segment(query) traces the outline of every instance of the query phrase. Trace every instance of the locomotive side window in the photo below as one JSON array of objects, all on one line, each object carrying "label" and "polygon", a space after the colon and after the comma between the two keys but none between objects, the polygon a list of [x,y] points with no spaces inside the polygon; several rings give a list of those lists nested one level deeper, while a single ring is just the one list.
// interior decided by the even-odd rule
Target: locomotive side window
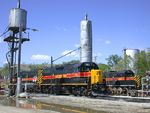
[{"label": "locomotive side window", "polygon": [[64,65],[64,72],[62,73],[70,73],[74,72],[74,69],[72,64],[68,64]]},{"label": "locomotive side window", "polygon": [[64,71],[64,67],[63,66],[60,66],[56,67],[55,75],[56,74],[57,75],[58,74],[62,74]]},{"label": "locomotive side window", "polygon": [[131,77],[135,75],[134,74],[133,71],[129,70],[126,70],[125,73],[127,77]]},{"label": "locomotive side window", "polygon": [[27,71],[22,71],[21,73],[21,77],[24,78],[30,77],[29,76],[29,72]]}]

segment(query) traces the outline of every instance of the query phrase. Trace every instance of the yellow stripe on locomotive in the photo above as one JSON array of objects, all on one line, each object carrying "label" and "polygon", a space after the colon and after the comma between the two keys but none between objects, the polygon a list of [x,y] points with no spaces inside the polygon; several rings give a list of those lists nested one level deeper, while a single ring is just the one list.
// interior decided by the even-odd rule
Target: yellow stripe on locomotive
[{"label": "yellow stripe on locomotive", "polygon": [[102,71],[100,70],[91,70],[91,84],[95,84],[99,83],[99,84],[103,82],[102,73]]},{"label": "yellow stripe on locomotive", "polygon": [[40,86],[42,84],[43,80],[43,70],[41,68],[39,71],[38,69],[38,75],[37,82]]},{"label": "yellow stripe on locomotive", "polygon": [[136,76],[135,74],[134,79],[137,85],[137,87],[138,89],[141,85],[141,76],[137,75]]}]

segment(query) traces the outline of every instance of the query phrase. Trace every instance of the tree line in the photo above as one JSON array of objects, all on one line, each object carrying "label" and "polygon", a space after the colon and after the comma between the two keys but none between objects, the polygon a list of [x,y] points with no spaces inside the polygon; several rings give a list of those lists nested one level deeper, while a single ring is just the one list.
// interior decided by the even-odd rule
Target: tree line
[{"label": "tree line", "polygon": [[[126,70],[131,70],[131,69],[135,71],[136,74],[141,75],[141,76],[145,74],[146,71],[150,71],[150,49],[147,50],[149,51],[141,51],[137,54],[135,54],[135,58],[134,59],[129,56],[125,55],[126,56],[122,57],[116,54],[110,55],[107,59],[106,57],[107,64],[98,63],[100,64],[98,64],[100,69],[103,71],[117,71],[124,70],[128,69]],[[44,63],[42,64],[30,64],[26,65],[28,64],[21,65],[21,70],[29,71],[32,70],[42,68],[50,67],[52,65],[48,63]],[[4,66],[0,68],[0,77],[7,76],[9,75],[9,68],[8,64],[5,64]],[[73,60],[68,62],[64,62],[61,64],[54,64],[57,65],[68,64],[79,63],[79,60]]]},{"label": "tree line", "polygon": [[139,53],[135,54],[134,58],[129,57],[131,56],[124,55],[124,57],[122,57],[116,54],[112,55],[109,56],[106,60],[107,60],[107,64],[99,64],[99,68],[104,71],[115,71],[128,70],[132,70],[137,74],[142,76],[143,75],[147,72],[145,71],[150,71],[150,49],[147,50],[149,51],[140,51]]}]

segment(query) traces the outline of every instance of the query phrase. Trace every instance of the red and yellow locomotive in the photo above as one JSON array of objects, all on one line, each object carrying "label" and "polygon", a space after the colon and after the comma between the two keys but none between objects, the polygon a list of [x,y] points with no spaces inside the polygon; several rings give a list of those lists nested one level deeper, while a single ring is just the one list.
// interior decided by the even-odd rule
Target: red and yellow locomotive
[{"label": "red and yellow locomotive", "polygon": [[[97,84],[102,84],[103,82],[102,76],[102,72],[101,72],[96,64],[92,62],[83,62],[85,63],[73,64],[66,64],[59,66],[37,70],[36,70],[29,72],[22,72],[22,83],[32,83],[34,82],[33,90],[37,92],[47,93],[58,94],[64,94],[83,95],[89,95],[91,92],[93,88],[92,87]],[[30,88],[31,90],[31,87]]]},{"label": "red and yellow locomotive", "polygon": [[85,63],[71,64],[66,64],[58,66],[47,68],[36,70],[35,70],[28,72],[22,72],[22,83],[30,84],[31,82],[31,86],[29,87],[30,91],[41,92],[41,93],[60,94],[64,94],[83,95],[100,94],[111,94],[113,93],[111,89],[113,88],[118,89],[116,88],[127,89],[136,89],[140,87],[140,77],[135,75],[134,74],[131,70],[117,71],[103,72],[99,69],[98,65],[92,62],[83,62]]}]

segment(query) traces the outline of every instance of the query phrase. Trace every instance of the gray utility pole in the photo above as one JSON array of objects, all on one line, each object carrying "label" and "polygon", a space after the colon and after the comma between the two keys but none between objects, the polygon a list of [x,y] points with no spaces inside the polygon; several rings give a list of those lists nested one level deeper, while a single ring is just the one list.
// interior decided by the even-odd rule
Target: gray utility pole
[{"label": "gray utility pole", "polygon": [[124,48],[123,50],[124,60],[124,69],[127,70],[127,59],[126,50],[128,49]]},{"label": "gray utility pole", "polygon": [[22,28],[20,25],[19,32],[19,41],[18,54],[18,62],[17,75],[17,86],[16,93],[16,97],[19,97],[19,95],[21,91],[21,80],[20,71],[21,57],[21,51],[22,37]]}]

